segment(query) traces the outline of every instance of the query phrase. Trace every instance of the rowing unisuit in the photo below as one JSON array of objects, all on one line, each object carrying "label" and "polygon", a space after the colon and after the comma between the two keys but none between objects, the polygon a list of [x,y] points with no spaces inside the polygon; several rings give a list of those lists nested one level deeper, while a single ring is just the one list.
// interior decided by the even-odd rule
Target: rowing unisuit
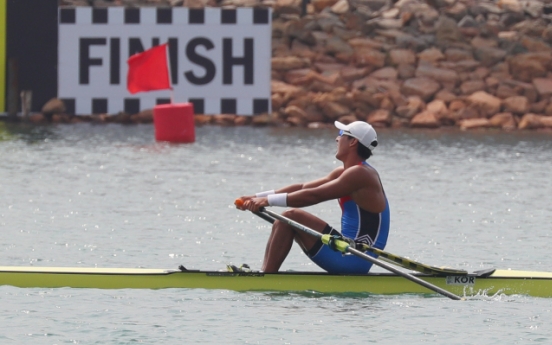
[{"label": "rowing unisuit", "polygon": [[[358,206],[350,196],[347,196],[337,199],[342,210],[341,225],[341,234],[346,237],[354,239],[357,242],[362,242],[379,249],[384,249],[388,237],[390,222],[390,209],[386,196],[385,199],[386,206],[384,211],[380,213],[373,213],[365,210]],[[343,255],[324,245],[319,241],[311,250],[306,253],[317,265],[330,273],[359,274],[366,273],[370,270],[372,263],[357,257],[350,255]],[[337,230],[328,225],[324,228],[324,234],[339,234]],[[373,169],[368,163],[360,163]],[[376,257],[374,254],[366,253],[369,255]]]}]

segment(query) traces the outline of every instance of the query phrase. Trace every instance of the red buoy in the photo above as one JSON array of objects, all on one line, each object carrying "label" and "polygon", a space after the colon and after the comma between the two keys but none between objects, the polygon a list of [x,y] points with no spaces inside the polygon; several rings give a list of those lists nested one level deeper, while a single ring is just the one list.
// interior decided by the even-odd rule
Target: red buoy
[{"label": "red buoy", "polygon": [[153,112],[153,116],[155,131],[155,139],[158,141],[164,141],[178,143],[191,143],[195,141],[195,135],[194,112],[192,103],[180,103],[178,104],[164,104],[155,106]]}]

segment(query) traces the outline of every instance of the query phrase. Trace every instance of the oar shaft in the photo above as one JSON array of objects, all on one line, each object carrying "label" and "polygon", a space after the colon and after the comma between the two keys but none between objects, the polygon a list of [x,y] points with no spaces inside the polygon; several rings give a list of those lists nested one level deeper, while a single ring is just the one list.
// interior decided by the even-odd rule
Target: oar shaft
[{"label": "oar shaft", "polygon": [[[399,270],[381,261],[355,249],[347,246],[345,250],[350,253],[356,256],[364,259],[374,264],[416,283],[433,291],[441,294],[454,300],[461,300],[460,297],[425,281],[408,273]],[[260,213],[266,214],[273,218],[274,218],[288,224],[293,227],[318,238],[322,238],[322,234],[312,229],[290,219],[272,211],[263,208]]]}]

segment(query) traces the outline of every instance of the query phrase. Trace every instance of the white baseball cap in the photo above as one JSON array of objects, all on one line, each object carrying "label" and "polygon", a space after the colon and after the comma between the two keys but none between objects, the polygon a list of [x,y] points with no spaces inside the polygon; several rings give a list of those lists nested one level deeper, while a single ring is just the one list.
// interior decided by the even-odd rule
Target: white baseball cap
[{"label": "white baseball cap", "polygon": [[377,145],[377,136],[376,132],[372,126],[366,122],[362,121],[356,121],[346,125],[338,121],[333,122],[337,128],[345,132],[344,134],[348,135],[359,140],[360,143],[372,151]]}]

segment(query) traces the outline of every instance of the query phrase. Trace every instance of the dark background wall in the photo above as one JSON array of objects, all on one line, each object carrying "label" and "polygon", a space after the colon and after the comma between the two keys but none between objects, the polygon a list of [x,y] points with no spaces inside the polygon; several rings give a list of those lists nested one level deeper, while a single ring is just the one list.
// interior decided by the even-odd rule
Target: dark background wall
[{"label": "dark background wall", "polygon": [[[21,90],[32,90],[32,104],[31,111],[39,112],[44,104],[52,98],[57,97],[58,23],[58,0],[7,0],[7,39],[6,46],[7,80],[11,79],[9,75],[14,72],[14,66],[16,66],[17,88],[17,96]],[[20,97],[16,97],[19,99],[17,109],[21,112],[21,104]],[[10,86],[8,82],[6,93],[8,94]],[[9,102],[8,96],[5,101]]]}]

